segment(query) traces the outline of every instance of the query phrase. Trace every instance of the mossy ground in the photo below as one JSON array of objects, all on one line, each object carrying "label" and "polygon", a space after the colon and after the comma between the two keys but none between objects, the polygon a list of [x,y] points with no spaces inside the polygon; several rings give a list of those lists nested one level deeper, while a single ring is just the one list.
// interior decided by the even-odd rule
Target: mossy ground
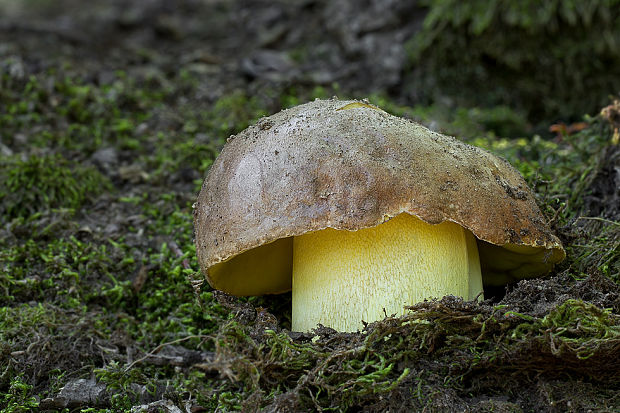
[{"label": "mossy ground", "polygon": [[[136,16],[122,14],[107,38],[110,53],[100,53],[71,33],[26,24],[2,31],[0,70],[0,407],[5,412],[49,411],[127,411],[133,406],[167,398],[178,406],[211,411],[249,410],[286,411],[620,411],[620,240],[618,115],[620,107],[583,119],[587,128],[570,135],[561,129],[557,136],[506,138],[527,129],[528,119],[501,105],[489,109],[402,105],[383,93],[368,93],[372,102],[395,114],[410,117],[504,156],[520,170],[535,190],[541,208],[566,246],[568,258],[546,278],[527,281],[485,294],[490,300],[478,305],[451,298],[415,305],[407,316],[373,323],[361,334],[344,334],[321,328],[313,334],[290,333],[290,295],[238,299],[213,291],[200,280],[192,238],[192,206],[204,176],[227,137],[263,115],[320,96],[361,97],[358,91],[347,91],[336,85],[248,84],[232,77],[223,62],[187,51],[197,43],[177,41],[174,23],[157,16],[151,39],[135,45],[147,35],[131,25]],[[63,404],[61,388],[84,378],[83,390],[104,386],[101,399]],[[122,32],[134,27],[129,38]]]}]

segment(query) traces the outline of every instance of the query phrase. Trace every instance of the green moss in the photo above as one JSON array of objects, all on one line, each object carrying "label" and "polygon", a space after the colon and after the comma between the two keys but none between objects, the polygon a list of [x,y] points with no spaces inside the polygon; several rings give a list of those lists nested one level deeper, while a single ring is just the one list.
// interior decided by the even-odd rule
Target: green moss
[{"label": "green moss", "polygon": [[464,2],[456,0],[427,0],[428,11],[422,30],[414,35],[408,45],[411,62],[410,86],[429,100],[443,100],[446,94],[462,106],[490,106],[503,104],[526,112],[529,119],[535,122],[554,120],[557,116],[576,117],[596,111],[607,101],[609,93],[617,90],[620,85],[620,62],[617,52],[620,36],[620,10],[618,1],[601,0],[586,2],[578,0],[549,2],[527,1],[514,2],[501,0]]},{"label": "green moss", "polygon": [[[612,167],[610,155],[619,149],[611,142],[612,131],[608,124],[598,117],[593,119],[588,119],[589,127],[575,135],[565,136],[563,142],[554,150],[544,152],[538,161],[540,168],[538,180],[532,183],[540,188],[541,197],[540,202],[543,210],[554,219],[554,223],[563,236],[573,241],[567,244],[568,259],[565,265],[569,266],[580,276],[594,270],[600,271],[616,281],[620,281],[620,223],[612,193],[605,194],[606,187],[613,184],[605,174],[604,170]],[[598,202],[592,202],[593,196],[601,197]]]},{"label": "green moss", "polygon": [[4,75],[7,87],[0,91],[0,98],[7,109],[0,117],[0,136],[9,147],[19,147],[25,144],[15,137],[26,138],[28,147],[34,147],[77,151],[84,155],[90,154],[101,146],[122,145],[135,141],[136,126],[147,120],[153,110],[160,106],[161,102],[169,92],[162,84],[150,83],[146,78],[142,84],[135,79],[126,77],[123,72],[116,72],[116,78],[110,83],[97,87],[76,76],[61,75],[53,68],[46,73],[39,74],[22,81],[16,81]]},{"label": "green moss", "polygon": [[21,381],[32,387],[32,394],[42,393],[41,383],[48,384],[50,390],[59,388],[57,381],[65,382],[62,371],[75,372],[82,368],[90,369],[101,361],[101,354],[96,354],[91,351],[92,340],[96,337],[100,340],[108,340],[114,319],[100,315],[94,321],[93,314],[82,308],[76,308],[68,311],[52,305],[39,303],[35,305],[22,304],[12,307],[0,306],[0,364],[2,368],[0,372],[0,394],[7,392],[11,386],[10,382],[15,378],[21,376]]},{"label": "green moss", "polygon": [[[602,383],[617,381],[615,349],[620,341],[620,320],[610,312],[579,300],[567,300],[541,318],[517,314],[499,307],[482,307],[450,298],[418,304],[402,318],[390,319],[371,325],[364,334],[348,334],[320,330],[314,339],[293,340],[287,333],[270,330],[259,316],[250,326],[232,322],[221,327],[216,338],[216,361],[202,367],[216,370],[230,379],[230,384],[220,389],[222,398],[212,399],[212,408],[241,410],[253,406],[299,410],[326,410],[343,411],[356,410],[380,400],[394,400],[394,405],[414,410],[435,406],[436,400],[445,391],[463,394],[469,392],[490,394],[508,384],[502,377],[510,377],[510,381],[528,383],[527,373],[538,366],[544,366],[543,374],[559,378],[568,371],[575,377]],[[223,396],[241,385],[243,395],[232,399]],[[604,401],[589,406],[603,406],[608,402]]]},{"label": "green moss", "polygon": [[25,160],[15,157],[7,157],[0,159],[0,214],[5,220],[17,217],[26,217],[35,213],[57,208],[77,209],[102,191],[110,188],[109,182],[95,168],[83,166],[70,162],[58,155],[44,156],[38,156],[32,155]]},{"label": "green moss", "polygon": [[6,413],[26,413],[32,411],[38,407],[38,403],[32,392],[32,386],[27,384],[22,381],[22,377],[16,375],[11,381],[10,385],[7,392],[4,396],[0,396],[0,407],[2,407],[2,411]]},{"label": "green moss", "polygon": [[512,138],[523,136],[529,132],[531,128],[524,114],[506,106],[499,105],[491,108],[475,107],[453,107],[444,104],[418,105],[411,107],[397,104],[387,97],[379,94],[369,96],[369,100],[386,111],[394,115],[411,119],[448,135],[456,136],[461,139],[472,139],[476,137],[485,136],[492,140],[497,137]]},{"label": "green moss", "polygon": [[221,97],[215,102],[207,118],[211,130],[215,131],[215,135],[221,139],[225,139],[231,134],[237,133],[244,129],[249,125],[253,123],[261,117],[269,114],[261,104],[257,96],[248,96],[244,91],[236,90]]},{"label": "green moss", "polygon": [[605,310],[579,300],[570,299],[554,309],[545,317],[534,322],[521,324],[512,332],[512,338],[523,339],[524,335],[533,333],[541,337],[547,335],[553,342],[552,353],[559,356],[564,352],[569,352],[579,359],[583,360],[593,357],[603,346],[607,347],[616,343],[620,343],[620,322],[612,315],[610,310]]},{"label": "green moss", "polygon": [[[308,90],[307,88],[291,86],[283,91],[278,98],[281,108],[285,109],[317,99],[327,99],[338,95],[340,91],[338,84],[333,84],[329,87],[317,86]],[[343,94],[342,98],[344,98]]]}]

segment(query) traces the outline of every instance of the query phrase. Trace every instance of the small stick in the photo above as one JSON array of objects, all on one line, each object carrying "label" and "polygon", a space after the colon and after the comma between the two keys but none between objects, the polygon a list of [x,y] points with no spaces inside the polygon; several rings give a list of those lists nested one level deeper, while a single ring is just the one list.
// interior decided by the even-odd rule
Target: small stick
[{"label": "small stick", "polygon": [[[169,244],[171,250],[178,258],[182,258],[184,255],[177,243],[175,241],[171,241]],[[189,260],[187,259],[183,259],[182,264],[185,270],[186,269],[190,269]]]},{"label": "small stick", "polygon": [[153,356],[163,348],[167,346],[179,343],[190,339],[197,338],[207,339],[208,338],[214,338],[210,336],[200,335],[192,335],[161,344],[141,358],[137,359],[124,368],[125,371],[129,371],[135,365]]}]

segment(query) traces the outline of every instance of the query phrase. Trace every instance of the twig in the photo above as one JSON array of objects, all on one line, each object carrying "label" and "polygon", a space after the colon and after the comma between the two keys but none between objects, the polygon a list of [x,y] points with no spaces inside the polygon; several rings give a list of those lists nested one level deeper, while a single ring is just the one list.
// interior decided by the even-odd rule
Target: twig
[{"label": "twig", "polygon": [[[169,242],[169,246],[172,252],[179,258],[183,258],[185,256],[184,255],[177,243],[174,241]],[[183,259],[182,264],[185,270],[186,269],[190,269],[189,261],[187,259]]]},{"label": "twig", "polygon": [[157,347],[150,352],[126,366],[124,370],[127,372],[135,365],[153,356],[162,349],[167,346],[172,345],[195,338],[199,338],[204,339],[213,338],[212,336],[200,335],[192,335],[188,336],[158,345]]},{"label": "twig", "polygon": [[620,222],[614,221],[599,217],[585,217],[581,216],[576,219],[578,220],[591,220],[598,221],[610,224],[617,226],[620,226]]}]

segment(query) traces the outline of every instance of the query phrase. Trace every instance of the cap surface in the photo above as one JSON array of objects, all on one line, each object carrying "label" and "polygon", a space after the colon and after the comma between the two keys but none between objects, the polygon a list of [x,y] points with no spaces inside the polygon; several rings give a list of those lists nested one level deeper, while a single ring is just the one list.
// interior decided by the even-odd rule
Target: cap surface
[{"label": "cap surface", "polygon": [[[565,256],[561,243],[549,230],[523,178],[508,162],[482,149],[465,144],[454,138],[431,131],[415,122],[393,116],[363,101],[319,100],[291,108],[262,119],[229,140],[207,174],[194,211],[197,254],[201,269],[213,287],[226,291],[226,286],[244,280],[225,280],[226,274],[215,276],[212,266],[243,255],[249,269],[253,267],[253,260],[264,260],[272,256],[268,250],[278,244],[279,255],[286,255],[290,237],[327,228],[354,230],[376,226],[401,213],[409,213],[432,225],[451,220],[468,229],[477,237],[484,282],[488,284],[499,284],[544,273]],[[277,284],[250,288],[241,294],[255,295],[282,292],[290,288],[290,280],[280,280]],[[252,279],[259,279],[262,274],[251,274]]]}]

